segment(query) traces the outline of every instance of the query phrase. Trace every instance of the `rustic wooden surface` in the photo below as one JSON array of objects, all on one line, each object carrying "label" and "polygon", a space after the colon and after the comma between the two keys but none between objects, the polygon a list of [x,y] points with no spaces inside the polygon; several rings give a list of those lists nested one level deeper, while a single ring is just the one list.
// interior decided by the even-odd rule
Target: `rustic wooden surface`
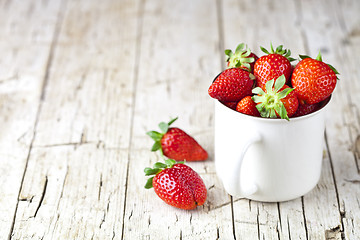
[{"label": "rustic wooden surface", "polygon": [[[360,69],[360,0],[301,1],[199,0],[102,0],[43,0],[1,0],[0,5],[0,174],[0,239],[256,239],[360,239]],[[215,172],[213,154],[213,135],[214,101],[207,94],[207,89],[214,76],[224,68],[224,48],[235,48],[239,42],[245,42],[259,55],[259,45],[282,44],[292,50],[294,56],[300,53],[316,56],[320,49],[324,60],[333,64],[341,74],[327,116],[322,176],[316,188],[303,197],[285,203],[265,203],[233,198],[226,194]],[[206,162],[187,163],[203,177],[208,190],[208,197],[205,205],[193,211],[183,211],[164,204],[153,191],[144,189],[143,168],[157,161],[159,156],[149,151],[152,141],[144,132],[156,128],[157,123],[179,115],[177,125],[191,134],[208,150],[210,157]]]}]

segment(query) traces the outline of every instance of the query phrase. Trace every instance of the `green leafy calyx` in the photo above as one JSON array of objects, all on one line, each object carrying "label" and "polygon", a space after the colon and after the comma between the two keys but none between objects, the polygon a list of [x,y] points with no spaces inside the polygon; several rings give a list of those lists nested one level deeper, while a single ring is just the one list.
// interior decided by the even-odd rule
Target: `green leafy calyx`
[{"label": "green leafy calyx", "polygon": [[176,121],[179,118],[177,117],[167,122],[169,123],[164,122],[160,122],[158,125],[161,131],[162,132],[154,131],[148,131],[146,134],[152,138],[155,141],[151,149],[151,151],[155,151],[160,150],[161,154],[162,153],[161,144],[161,140],[164,135],[168,130],[172,123]]},{"label": "green leafy calyx", "polygon": [[285,57],[291,62],[296,60],[296,59],[291,57],[291,53],[290,49],[283,49],[283,45],[280,45],[274,50],[272,43],[270,43],[270,47],[271,47],[270,51],[261,46],[260,47],[260,48],[264,53],[269,54],[277,54],[281,55]]},{"label": "green leafy calyx", "polygon": [[225,54],[228,56],[227,60],[228,64],[228,68],[233,68],[237,67],[238,68],[242,68],[247,71],[251,72],[251,68],[250,63],[252,63],[255,61],[254,57],[249,57],[251,53],[251,51],[246,44],[242,43],[240,43],[233,54],[232,50],[228,49],[225,50]]},{"label": "green leafy calyx", "polygon": [[185,163],[183,161],[177,162],[175,160],[171,159],[167,159],[166,158],[165,163],[160,162],[156,162],[153,166],[153,168],[148,167],[144,169],[145,176],[151,176],[147,181],[144,187],[147,189],[149,189],[153,187],[153,180],[154,176],[161,172],[163,170],[167,168],[171,168],[176,164],[181,164]]},{"label": "green leafy calyx", "polygon": [[282,75],[275,80],[273,79],[267,82],[265,86],[265,91],[259,87],[253,89],[252,93],[257,94],[252,97],[253,101],[258,104],[256,106],[262,117],[269,118],[277,118],[278,115],[283,119],[289,120],[285,107],[281,99],[285,98],[293,89],[289,88],[282,89],[285,84],[286,80],[284,75]]}]

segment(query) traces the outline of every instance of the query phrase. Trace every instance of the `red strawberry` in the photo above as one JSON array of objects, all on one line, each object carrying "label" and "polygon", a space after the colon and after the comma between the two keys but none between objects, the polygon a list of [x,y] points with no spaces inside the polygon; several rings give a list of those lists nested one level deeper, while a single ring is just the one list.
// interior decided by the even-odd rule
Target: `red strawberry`
[{"label": "red strawberry", "polygon": [[257,108],[256,107],[257,104],[252,100],[251,96],[247,96],[244,98],[237,104],[236,111],[249,115],[254,116],[260,117],[260,114]]},{"label": "red strawberry", "polygon": [[159,124],[162,133],[154,131],[146,132],[155,142],[152,148],[152,151],[160,150],[164,156],[176,160],[180,161],[184,160],[189,161],[196,161],[207,160],[208,156],[207,152],[199,145],[195,139],[182,130],[178,128],[170,128],[170,125],[178,119],[176,118],[167,123],[163,122]]},{"label": "red strawberry", "polygon": [[299,102],[295,93],[289,86],[285,85],[286,80],[284,75],[282,75],[275,80],[268,81],[265,86],[265,91],[258,87],[253,89],[253,93],[258,95],[253,96],[254,102],[258,104],[256,106],[260,113],[262,117],[273,118],[282,117],[280,118],[289,120],[289,119],[296,111],[298,107]]},{"label": "red strawberry", "polygon": [[154,164],[154,168],[145,168],[144,171],[147,176],[152,175],[156,176],[149,178],[145,186],[147,189],[154,187],[155,192],[163,201],[172,206],[182,209],[188,210],[193,209],[205,203],[207,195],[207,189],[202,179],[195,171],[185,164],[180,163],[176,164],[174,160],[166,159],[165,164],[160,162]]},{"label": "red strawberry", "polygon": [[254,74],[257,79],[257,86],[265,90],[265,83],[273,79],[276,79],[282,75],[285,75],[286,80],[290,79],[291,69],[291,61],[296,60],[290,57],[291,51],[286,49],[282,49],[283,46],[281,45],[274,50],[271,43],[271,52],[267,51],[265,48],[261,47],[261,50],[267,54],[261,57],[255,62],[254,69]]},{"label": "red strawberry", "polygon": [[250,72],[253,73],[255,61],[259,58],[253,53],[252,53],[250,49],[244,43],[240,43],[237,47],[234,53],[229,49],[225,50],[225,54],[228,56],[227,61],[228,65],[227,63],[228,68],[234,68],[236,67],[241,68]]},{"label": "red strawberry", "polygon": [[311,58],[306,56],[299,56],[303,59],[296,65],[291,80],[293,86],[298,96],[299,100],[307,104],[314,104],[320,102],[330,96],[334,90],[337,82],[337,76],[338,72],[332,66],[322,62],[320,51],[316,59]]},{"label": "red strawberry", "polygon": [[236,109],[238,102],[236,101],[234,102],[222,102],[224,105],[234,110],[236,110]]},{"label": "red strawberry", "polygon": [[230,102],[239,101],[246,96],[251,95],[251,90],[253,85],[253,81],[250,76],[251,73],[239,68],[230,68],[232,69],[227,69],[218,75],[214,81],[210,86],[208,90],[209,95],[214,98],[224,102]]},{"label": "red strawberry", "polygon": [[291,117],[297,117],[306,115],[316,111],[319,109],[320,109],[320,104],[318,103],[314,104],[299,104],[299,106],[297,110],[293,116]]}]

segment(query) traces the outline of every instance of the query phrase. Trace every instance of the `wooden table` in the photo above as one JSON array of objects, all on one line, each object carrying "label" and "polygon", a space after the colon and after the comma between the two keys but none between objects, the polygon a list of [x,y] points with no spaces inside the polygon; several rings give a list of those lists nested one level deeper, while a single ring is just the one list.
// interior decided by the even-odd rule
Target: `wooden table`
[{"label": "wooden table", "polygon": [[[302,1],[198,0],[102,0],[57,0],[2,0],[0,4],[0,127],[0,239],[290,239],[360,239],[360,6],[357,0]],[[324,60],[337,68],[341,75],[327,114],[322,176],[316,188],[301,198],[281,203],[265,203],[229,197],[214,170],[214,100],[208,96],[207,90],[212,80],[225,66],[223,50],[229,48],[234,49],[239,42],[246,42],[260,56],[259,46],[282,45],[292,50],[293,56],[308,54],[315,57],[320,49]],[[166,205],[150,190],[143,189],[146,179],[142,170],[160,159],[158,155],[149,151],[152,141],[144,132],[157,128],[157,123],[179,115],[176,125],[194,136],[208,151],[210,156],[207,161],[187,163],[203,177],[208,190],[208,196],[205,205],[192,211],[185,211]]]}]

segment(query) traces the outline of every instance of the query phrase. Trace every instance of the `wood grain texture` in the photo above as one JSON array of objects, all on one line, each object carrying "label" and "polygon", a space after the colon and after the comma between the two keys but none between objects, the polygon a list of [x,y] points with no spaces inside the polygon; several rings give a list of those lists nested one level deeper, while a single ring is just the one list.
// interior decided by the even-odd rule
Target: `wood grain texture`
[{"label": "wood grain texture", "polygon": [[[116,3],[112,1],[103,2],[100,6],[95,2],[81,1],[70,1],[64,5],[64,11],[49,70],[49,79],[44,89],[40,112],[35,130],[35,137],[30,154],[16,215],[16,220],[12,234],[13,239],[45,238],[50,239],[108,239],[121,236],[130,136],[131,121],[134,87],[134,71],[136,45],[138,16],[138,2],[126,1]],[[127,24],[117,28],[112,27],[115,23],[127,21]]]},{"label": "wood grain texture", "polygon": [[[151,0],[90,1],[86,0],[46,1],[27,1],[9,0],[0,2],[0,107],[0,239],[270,239],[329,239],[351,240],[360,238],[360,94],[360,71],[358,67],[360,60],[360,2],[355,0],[278,1],[222,0],[201,1]],[[318,185],[309,193],[292,201],[277,203],[265,203],[229,197],[216,174],[214,164],[213,101],[206,92],[212,80],[225,66],[224,49],[233,49],[241,42],[245,42],[257,55],[262,55],[258,46],[270,47],[270,42],[291,49],[294,57],[298,54],[316,56],[320,49],[324,60],[335,66],[341,75],[327,112],[322,174]],[[144,189],[146,178],[142,170],[160,160],[160,155],[149,151],[153,141],[144,133],[149,130],[156,130],[158,123],[176,116],[180,119],[173,124],[192,135],[210,153],[207,161],[186,163],[203,177],[208,193],[206,204],[192,211],[176,209],[162,202],[153,191]]]},{"label": "wood grain texture", "polygon": [[57,2],[48,3],[12,1],[13,2],[1,2],[0,15],[0,49],[1,53],[0,66],[0,174],[0,236],[4,239],[11,235],[14,223],[16,220],[15,215],[19,202],[28,200],[19,197],[19,192],[23,182],[24,172],[26,168],[34,135],[44,83],[46,82],[49,59],[52,49],[61,4]]},{"label": "wood grain texture", "polygon": [[[131,144],[131,148],[128,189],[125,213],[125,220],[124,239],[150,239],[154,238],[177,239],[191,239],[195,238],[212,239],[220,238],[227,239],[232,239],[232,230],[231,209],[229,196],[223,191],[214,171],[213,158],[205,162],[187,163],[197,171],[204,180],[208,190],[208,200],[205,205],[194,211],[184,211],[165,205],[155,194],[152,190],[143,190],[146,179],[143,175],[142,169],[153,164],[159,160],[158,156],[149,151],[152,140],[144,134],[147,130],[156,129],[158,121],[166,121],[180,113],[178,121],[173,124],[192,134],[207,150],[213,146],[212,115],[213,104],[207,95],[207,89],[215,74],[220,70],[219,51],[219,41],[216,2],[213,1],[205,6],[201,2],[187,1],[152,1],[144,3],[144,10],[141,39],[141,50],[139,74],[134,118],[133,137]],[[211,224],[204,224],[210,220]]]}]

